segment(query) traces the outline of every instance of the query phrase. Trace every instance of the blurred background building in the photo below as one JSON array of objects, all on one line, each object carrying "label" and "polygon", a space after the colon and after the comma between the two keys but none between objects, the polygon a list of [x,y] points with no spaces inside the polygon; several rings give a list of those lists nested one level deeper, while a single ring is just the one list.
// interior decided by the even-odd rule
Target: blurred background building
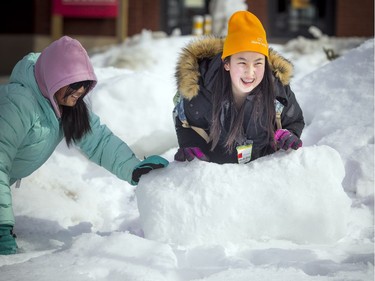
[{"label": "blurred background building", "polygon": [[[140,33],[144,29],[155,31],[161,31],[167,34],[180,34],[185,35],[193,33],[194,21],[212,13],[215,0],[14,0],[1,2],[0,33],[0,76],[9,75],[15,63],[30,51],[39,52],[57,37],[65,34],[79,39],[87,49],[121,42],[127,37]],[[315,26],[328,36],[347,37],[374,37],[374,0],[368,0],[355,1],[349,0],[246,0],[247,9],[257,15],[264,24],[267,31],[267,35],[270,42],[283,42],[300,35],[307,37],[312,37],[308,30],[310,26]],[[64,5],[81,5],[86,5],[83,9],[75,11],[64,10]],[[226,0],[228,4],[232,0]]]}]

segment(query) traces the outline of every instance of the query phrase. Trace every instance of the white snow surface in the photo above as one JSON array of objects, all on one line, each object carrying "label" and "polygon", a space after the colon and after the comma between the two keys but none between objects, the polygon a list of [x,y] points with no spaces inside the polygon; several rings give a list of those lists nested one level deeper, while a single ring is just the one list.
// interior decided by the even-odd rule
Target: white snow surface
[{"label": "white snow surface", "polygon": [[[109,128],[131,146],[139,158],[158,153],[172,162],[167,168],[151,172],[143,177],[136,188],[90,162],[75,149],[70,149],[62,142],[47,162],[30,176],[22,180],[21,187],[12,189],[19,253],[11,256],[0,256],[0,280],[13,280],[64,281],[68,280],[193,281],[259,281],[270,280],[327,281],[369,281],[374,280],[374,38],[319,38],[313,39],[297,38],[284,45],[272,45],[273,48],[292,61],[296,68],[291,85],[304,112],[306,126],[302,135],[304,146],[297,151],[281,152],[257,160],[247,165],[206,163],[195,160],[189,163],[175,163],[173,159],[177,144],[172,117],[173,99],[176,89],[174,74],[177,57],[181,50],[193,37],[189,36],[164,37],[145,31],[119,45],[110,46],[104,51],[90,53],[99,82],[89,99],[92,108]],[[323,50],[327,44],[342,56],[333,61],[327,61]]]}]

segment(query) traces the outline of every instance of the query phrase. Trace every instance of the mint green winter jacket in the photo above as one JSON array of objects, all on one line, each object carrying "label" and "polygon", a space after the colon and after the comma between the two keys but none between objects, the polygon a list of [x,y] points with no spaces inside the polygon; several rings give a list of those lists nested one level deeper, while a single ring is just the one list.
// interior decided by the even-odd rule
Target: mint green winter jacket
[{"label": "mint green winter jacket", "polygon": [[[17,63],[12,73],[8,84],[0,85],[0,224],[14,225],[15,221],[12,209],[12,203],[10,186],[19,179],[26,177],[35,171],[47,160],[64,137],[59,117],[50,100],[42,93],[34,75],[35,65],[40,54],[30,53]],[[90,111],[91,132],[87,134],[76,144],[90,160],[105,168],[121,179],[131,182],[132,173],[134,168],[140,161],[126,144],[112,133],[105,125],[101,124],[98,116]],[[66,75],[62,69],[58,75]]]}]

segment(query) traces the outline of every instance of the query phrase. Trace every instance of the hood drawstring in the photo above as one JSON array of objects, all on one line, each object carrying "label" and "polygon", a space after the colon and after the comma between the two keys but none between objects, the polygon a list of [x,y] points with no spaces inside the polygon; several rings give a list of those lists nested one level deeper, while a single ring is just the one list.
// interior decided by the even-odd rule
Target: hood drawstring
[{"label": "hood drawstring", "polygon": [[16,186],[14,187],[19,188],[20,188],[21,182],[22,179],[18,179],[16,182]]}]

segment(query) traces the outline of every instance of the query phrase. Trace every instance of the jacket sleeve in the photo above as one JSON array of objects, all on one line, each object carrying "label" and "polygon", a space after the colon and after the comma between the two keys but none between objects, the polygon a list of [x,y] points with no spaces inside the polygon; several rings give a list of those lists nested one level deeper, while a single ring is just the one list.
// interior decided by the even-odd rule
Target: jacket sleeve
[{"label": "jacket sleeve", "polygon": [[286,107],[284,107],[281,117],[282,127],[292,132],[299,137],[301,136],[303,128],[304,128],[305,124],[302,110],[297,101],[295,95],[291,89],[289,85],[287,85],[286,87],[285,85],[286,96],[288,101]]},{"label": "jacket sleeve", "polygon": [[189,114],[185,115],[184,103],[184,99],[181,99],[179,103],[177,103],[175,108],[173,112],[174,123],[179,147],[183,148],[190,147],[198,147],[205,153],[209,152],[209,147],[205,140],[195,131],[191,128],[183,126],[183,122],[190,125],[192,121],[188,117]]},{"label": "jacket sleeve", "polygon": [[12,128],[12,123],[9,118],[8,114],[9,110],[4,110],[5,104],[2,102],[0,105],[0,224],[14,225],[15,222],[12,207],[12,200],[10,188],[10,171],[12,164],[14,158],[16,154],[16,145],[15,141],[17,136],[17,132]]},{"label": "jacket sleeve", "polygon": [[24,96],[13,94],[6,94],[11,90],[10,87],[17,87],[14,85],[11,86],[7,85],[0,87],[1,98],[0,101],[0,224],[14,225],[15,221],[13,212],[11,190],[10,192],[11,179],[10,175],[13,163],[17,153],[18,148],[25,137],[28,131],[31,127],[31,116],[27,107],[31,105],[32,101],[25,102]]},{"label": "jacket sleeve", "polygon": [[205,140],[196,132],[192,129],[190,128],[186,128],[182,126],[182,123],[178,117],[175,117],[175,128],[177,136],[178,143],[180,148],[193,147],[199,147],[206,155],[209,150],[209,147]]},{"label": "jacket sleeve", "polygon": [[132,179],[132,174],[135,167],[140,161],[126,143],[112,133],[106,125],[100,124],[100,120],[98,116],[91,112],[90,115],[91,132],[85,135],[80,141],[76,143],[82,151],[90,160],[106,169],[119,178],[130,183]]}]

